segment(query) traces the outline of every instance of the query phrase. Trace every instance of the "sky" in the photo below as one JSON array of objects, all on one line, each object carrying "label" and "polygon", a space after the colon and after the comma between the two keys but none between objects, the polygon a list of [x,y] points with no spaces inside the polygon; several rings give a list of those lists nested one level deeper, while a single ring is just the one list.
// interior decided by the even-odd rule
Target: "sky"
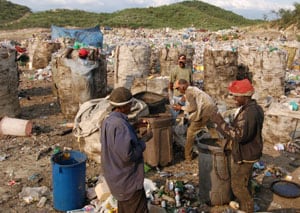
[{"label": "sky", "polygon": [[[181,0],[45,0],[9,0],[10,2],[26,6],[30,8],[33,12],[42,11],[53,9],[76,9],[100,13],[105,12],[109,13],[128,8],[146,8],[151,6],[153,7],[175,3],[183,1]],[[268,19],[272,19],[276,18],[270,11],[277,11],[282,8],[285,9],[289,9],[294,10],[294,2],[300,3],[300,0],[232,0],[228,1],[222,0],[202,0],[202,1],[219,7],[233,12],[246,18],[253,19],[263,19],[265,15]]]}]

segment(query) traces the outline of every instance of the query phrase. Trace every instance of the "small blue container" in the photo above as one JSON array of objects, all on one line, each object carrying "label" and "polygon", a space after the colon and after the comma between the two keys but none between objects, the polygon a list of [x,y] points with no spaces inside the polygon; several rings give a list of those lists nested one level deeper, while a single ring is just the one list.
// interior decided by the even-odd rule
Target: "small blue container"
[{"label": "small blue container", "polygon": [[51,159],[52,167],[53,198],[54,208],[60,211],[65,211],[77,209],[84,207],[86,194],[85,189],[86,166],[86,162],[87,158],[86,155],[78,151],[70,151],[60,152],[53,155]]}]

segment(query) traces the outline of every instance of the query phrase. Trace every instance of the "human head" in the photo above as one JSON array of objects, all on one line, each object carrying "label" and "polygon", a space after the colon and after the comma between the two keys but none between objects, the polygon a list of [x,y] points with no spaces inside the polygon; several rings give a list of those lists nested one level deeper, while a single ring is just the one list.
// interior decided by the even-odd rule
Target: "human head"
[{"label": "human head", "polygon": [[241,106],[245,104],[247,100],[251,99],[251,97],[254,93],[254,88],[251,83],[248,79],[244,79],[242,80],[238,80],[231,82],[228,88],[230,94],[233,95],[236,102],[237,106]]},{"label": "human head", "polygon": [[130,90],[124,87],[117,87],[119,88],[115,88],[111,93],[109,99],[110,103],[114,108],[114,110],[121,112],[125,114],[129,114],[130,112],[132,100],[132,94]]},{"label": "human head", "polygon": [[186,61],[186,55],[184,54],[180,54],[178,57],[178,65],[183,68],[185,67]]},{"label": "human head", "polygon": [[187,81],[184,79],[180,79],[176,81],[174,85],[174,89],[178,90],[181,94],[185,94],[185,92],[187,88],[189,85],[188,81]]},{"label": "human head", "polygon": [[79,57],[83,59],[87,58],[87,57],[89,53],[89,51],[83,48],[79,50],[78,55]]}]

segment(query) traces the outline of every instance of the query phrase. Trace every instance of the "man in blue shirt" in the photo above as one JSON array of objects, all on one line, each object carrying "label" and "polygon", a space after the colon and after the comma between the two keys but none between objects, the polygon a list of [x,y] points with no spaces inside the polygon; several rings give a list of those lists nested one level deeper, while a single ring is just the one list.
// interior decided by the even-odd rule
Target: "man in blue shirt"
[{"label": "man in blue shirt", "polygon": [[134,128],[129,122],[127,117],[131,110],[132,96],[131,91],[123,87],[120,87],[113,90],[109,99],[112,106],[112,111],[109,115],[103,122],[101,126],[101,136],[100,140],[102,145],[101,150],[101,162],[105,178],[112,194],[118,200],[118,213],[143,213],[148,212],[146,194],[143,186],[144,180],[144,169],[143,152],[146,146],[145,142],[149,140],[153,135],[150,129],[140,140],[137,136]]}]

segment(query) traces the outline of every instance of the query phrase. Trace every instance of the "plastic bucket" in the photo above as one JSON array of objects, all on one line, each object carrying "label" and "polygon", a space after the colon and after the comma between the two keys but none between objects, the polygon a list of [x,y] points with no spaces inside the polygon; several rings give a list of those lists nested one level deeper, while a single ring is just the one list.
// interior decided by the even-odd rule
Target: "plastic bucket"
[{"label": "plastic bucket", "polygon": [[85,199],[86,195],[85,188],[86,166],[86,155],[78,151],[71,150],[73,151],[60,152],[55,154],[51,157],[52,169],[53,197],[53,202],[55,210],[64,211],[78,209],[82,208],[85,204]]},{"label": "plastic bucket", "polygon": [[202,139],[197,144],[199,155],[199,197],[201,202],[207,203],[210,205],[222,205],[226,204],[230,202],[232,196],[230,182],[230,152],[224,152],[223,147],[220,146],[217,139]]},{"label": "plastic bucket", "polygon": [[0,122],[0,135],[4,135],[23,136],[27,136],[31,135],[32,131],[32,122],[28,120],[19,119],[15,118],[11,118],[6,116],[2,118]]}]

